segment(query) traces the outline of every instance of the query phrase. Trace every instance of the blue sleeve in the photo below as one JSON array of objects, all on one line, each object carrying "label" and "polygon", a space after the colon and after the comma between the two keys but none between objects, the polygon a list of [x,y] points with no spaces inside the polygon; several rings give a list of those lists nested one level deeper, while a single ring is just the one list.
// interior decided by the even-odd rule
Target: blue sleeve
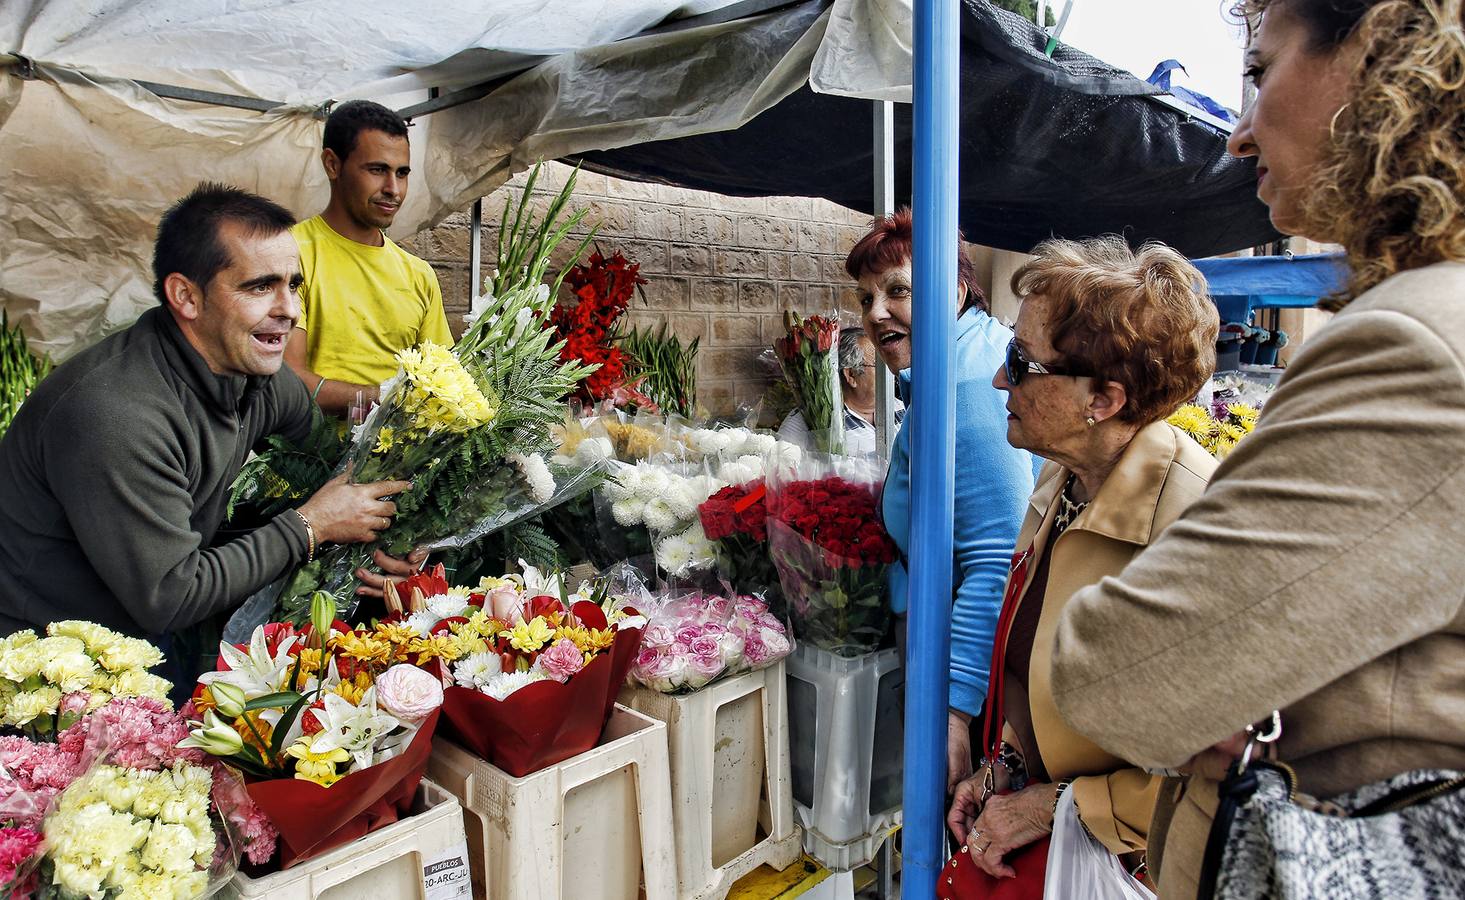
[{"label": "blue sleeve", "polygon": [[1007,444],[1005,398],[987,379],[959,381],[956,399],[957,425],[954,536],[954,570],[955,601],[951,621],[949,705],[972,715],[980,713],[986,694],[992,646],[1009,564],[1033,484],[1034,461],[1029,454]]}]

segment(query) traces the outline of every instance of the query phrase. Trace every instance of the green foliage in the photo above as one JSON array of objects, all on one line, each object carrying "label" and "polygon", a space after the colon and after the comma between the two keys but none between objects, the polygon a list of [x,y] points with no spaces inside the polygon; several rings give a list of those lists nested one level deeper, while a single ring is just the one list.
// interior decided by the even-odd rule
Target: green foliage
[{"label": "green foliage", "polygon": [[248,503],[253,505],[258,516],[268,520],[286,509],[295,507],[318,490],[329,480],[350,445],[337,420],[317,414],[310,433],[298,446],[276,434],[265,438],[266,449],[247,461],[231,486],[226,515],[232,519],[239,504]]},{"label": "green foliage", "polygon": [[657,330],[634,328],[621,339],[622,348],[629,358],[626,367],[628,381],[644,378],[640,390],[658,404],[664,412],[690,417],[694,415],[696,406],[696,360],[700,338],[695,338],[685,346],[676,335],[668,333],[668,325],[664,320]]},{"label": "green foliage", "polygon": [[[549,323],[555,295],[568,268],[576,263],[595,233],[592,228],[550,285],[544,284],[552,252],[584,218],[585,212],[567,212],[576,179],[573,172],[540,221],[528,205],[541,168],[534,167],[517,202],[506,205],[500,229],[496,267],[473,311],[476,318],[451,351],[496,411],[490,421],[463,434],[444,432],[376,450],[383,425],[402,410],[398,387],[386,393],[383,404],[352,447],[353,479],[360,482],[408,477],[413,485],[395,498],[398,515],[374,545],[400,557],[416,547],[510,527],[532,502],[516,468],[506,459],[512,454],[544,454],[554,448],[549,426],[562,420],[564,399],[597,367],[559,360],[562,344]],[[356,567],[368,562],[371,547],[328,548],[315,575],[295,578],[281,597],[283,614],[298,620],[315,590],[327,590],[349,608],[354,597]],[[516,545],[542,559],[557,550],[542,530],[520,530]],[[262,489],[264,473],[251,473],[252,490]]]},{"label": "green foliage", "polygon": [[[1017,14],[1029,21],[1036,21],[1037,5],[1035,0],[990,0],[994,6]],[[1044,27],[1050,28],[1056,25],[1056,20],[1053,6],[1058,1],[1055,0],[1046,7]]]},{"label": "green foliage", "polygon": [[0,309],[0,439],[4,435],[23,402],[40,381],[50,372],[52,365],[48,358],[34,356],[29,351],[25,337],[18,327],[12,327],[8,321],[8,314]]}]

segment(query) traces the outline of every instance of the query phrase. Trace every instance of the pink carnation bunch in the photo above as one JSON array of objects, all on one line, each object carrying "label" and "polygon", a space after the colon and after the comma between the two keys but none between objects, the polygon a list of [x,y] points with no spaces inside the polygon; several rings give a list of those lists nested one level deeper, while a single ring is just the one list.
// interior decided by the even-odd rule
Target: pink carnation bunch
[{"label": "pink carnation bunch", "polygon": [[272,822],[258,807],[250,797],[242,780],[220,760],[210,756],[206,762],[213,774],[211,798],[215,806],[233,827],[240,841],[244,855],[252,864],[263,865],[274,856],[277,844],[278,832]]},{"label": "pink carnation bunch", "polygon": [[21,826],[39,826],[52,800],[85,771],[79,754],[51,743],[36,743],[19,736],[0,736],[0,765],[9,777],[0,777],[0,817]]},{"label": "pink carnation bunch", "polygon": [[22,826],[0,827],[0,888],[9,888],[15,892],[10,897],[28,897],[33,889],[32,878],[27,878],[23,885],[19,874],[38,856],[42,840],[41,834],[34,828]]},{"label": "pink carnation bunch", "polygon": [[562,683],[566,682],[569,678],[583,669],[585,665],[584,653],[568,638],[561,638],[540,653],[535,662],[535,666],[548,676]]},{"label": "pink carnation bunch", "polygon": [[93,736],[106,744],[108,761],[117,765],[140,770],[157,770],[168,767],[178,760],[201,766],[205,758],[204,752],[194,749],[178,749],[177,744],[189,737],[187,722],[163,702],[155,699],[135,697],[114,700],[61,733],[57,739],[58,745],[80,754]]}]

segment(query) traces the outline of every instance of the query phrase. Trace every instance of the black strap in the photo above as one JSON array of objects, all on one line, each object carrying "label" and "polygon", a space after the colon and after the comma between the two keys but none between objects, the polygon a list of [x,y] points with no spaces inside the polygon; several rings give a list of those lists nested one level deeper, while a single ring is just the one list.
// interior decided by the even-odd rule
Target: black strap
[{"label": "black strap", "polygon": [[[1239,762],[1233,762],[1218,789],[1219,802],[1208,837],[1198,883],[1197,900],[1209,900],[1214,897],[1217,879],[1222,866],[1233,823],[1239,810],[1255,792],[1259,784],[1256,774],[1257,766],[1266,764],[1261,761],[1254,761],[1244,773],[1237,774]],[[1187,790],[1192,789],[1192,785],[1187,785]]]}]

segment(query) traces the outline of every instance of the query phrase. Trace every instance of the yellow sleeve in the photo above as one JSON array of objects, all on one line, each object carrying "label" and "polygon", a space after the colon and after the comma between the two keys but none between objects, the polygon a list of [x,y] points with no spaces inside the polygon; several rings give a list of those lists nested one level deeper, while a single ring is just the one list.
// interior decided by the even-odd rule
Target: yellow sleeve
[{"label": "yellow sleeve", "polygon": [[1136,768],[1126,768],[1105,775],[1078,777],[1069,784],[1079,816],[1086,829],[1111,852],[1117,855],[1145,849],[1151,820],[1162,778]]},{"label": "yellow sleeve", "polygon": [[430,266],[426,266],[425,288],[428,298],[427,308],[418,333],[418,343],[429,341],[449,348],[455,343],[446,318],[438,277]]}]

